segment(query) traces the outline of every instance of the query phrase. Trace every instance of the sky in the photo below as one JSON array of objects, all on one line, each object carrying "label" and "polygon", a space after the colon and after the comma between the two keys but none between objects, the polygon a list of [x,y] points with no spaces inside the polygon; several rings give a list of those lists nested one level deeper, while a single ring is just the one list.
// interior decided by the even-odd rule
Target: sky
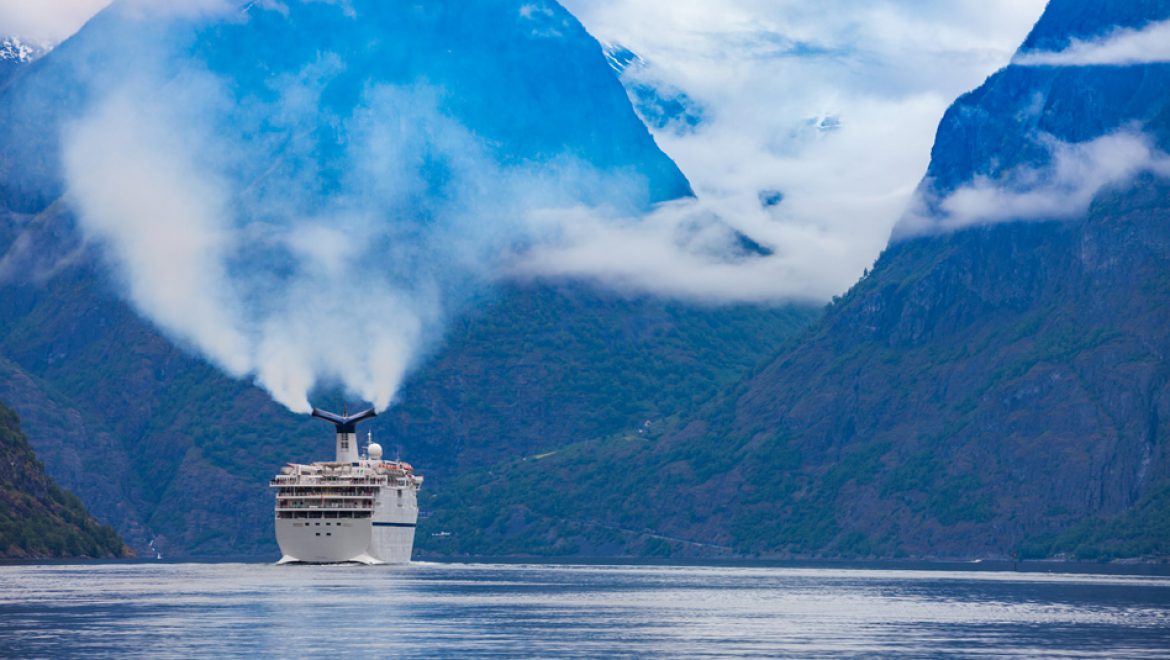
[{"label": "sky", "polygon": [[0,35],[9,36],[14,35],[37,41],[59,42],[76,32],[86,21],[102,8],[109,4],[109,0],[0,0]]}]

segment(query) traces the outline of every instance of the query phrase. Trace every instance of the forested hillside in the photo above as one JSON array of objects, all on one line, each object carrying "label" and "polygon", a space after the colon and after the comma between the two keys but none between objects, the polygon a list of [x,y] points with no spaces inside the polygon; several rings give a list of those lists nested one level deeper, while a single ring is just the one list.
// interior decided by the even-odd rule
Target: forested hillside
[{"label": "forested hillside", "polygon": [[10,409],[0,403],[0,558],[109,558],[127,556],[129,551],[111,527],[97,523],[77,497],[57,486],[47,475],[21,431],[17,415]]}]

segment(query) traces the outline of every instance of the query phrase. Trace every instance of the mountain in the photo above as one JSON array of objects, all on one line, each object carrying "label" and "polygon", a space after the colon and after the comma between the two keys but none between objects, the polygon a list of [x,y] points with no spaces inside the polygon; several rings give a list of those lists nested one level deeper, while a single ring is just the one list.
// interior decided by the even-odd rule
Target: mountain
[{"label": "mountain", "polygon": [[[305,110],[298,118],[320,122],[304,151],[242,162],[238,171],[263,183],[308,151],[332,164],[340,116],[368,84],[445,88],[444,111],[481,134],[498,154],[537,161],[559,153],[644,181],[641,204],[691,194],[686,180],[639,121],[597,43],[556,4],[534,2],[358,2],[346,3],[284,2],[288,11],[254,12],[193,33],[181,21],[139,25],[110,9],[0,91],[0,395],[27,419],[41,420],[27,435],[49,471],[142,554],[162,553],[164,557],[273,554],[269,478],[284,462],[328,458],[333,448],[329,428],[277,406],[257,387],[227,378],[134,313],[96,245],[82,234],[62,177],[60,132],[110,80],[124,78],[156,40],[234,84],[231,109],[261,102],[272,79],[285,80],[333,54],[349,64],[334,76],[323,112]],[[436,491],[471,468],[645,425],[663,424],[743,376],[818,315],[818,310],[696,307],[598,292],[584,286],[546,283],[479,292],[473,313],[458,318],[439,348],[407,383],[399,406],[369,425],[384,446],[414,463]],[[317,405],[341,408],[343,396],[323,394]]]},{"label": "mountain", "polygon": [[16,36],[0,37],[0,88],[4,87],[8,80],[25,68],[29,64],[38,59],[52,48],[51,44],[29,41]]},{"label": "mountain", "polygon": [[[821,319],[753,374],[666,429],[580,442],[557,452],[492,465],[435,494],[423,548],[438,554],[643,554],[716,556],[982,558],[1075,556],[1083,558],[1170,557],[1170,191],[1168,180],[1146,172],[1102,188],[1088,209],[1057,220],[1031,219],[947,231],[899,232],[868,275],[832,305]],[[955,103],[941,123],[922,195],[936,202],[979,179],[1008,188],[1023,167],[1041,177],[1052,161],[1051,140],[1080,144],[1125,129],[1166,148],[1170,125],[1170,64],[1155,63],[1125,66],[1063,67],[1010,66]],[[1107,3],[1053,0],[1023,48],[1048,50],[1170,17],[1168,2]]]},{"label": "mountain", "polygon": [[619,44],[605,44],[605,53],[608,63],[622,81],[633,105],[639,116],[647,125],[660,130],[668,129],[680,134],[692,131],[703,122],[705,113],[703,107],[683,91],[657,81],[648,81],[645,72],[647,64],[639,54]]},{"label": "mountain", "polygon": [[111,527],[97,523],[74,495],[61,489],[48,477],[20,429],[18,418],[12,410],[0,403],[0,558],[111,558],[129,556],[129,551]]},{"label": "mountain", "polygon": [[[312,165],[319,186],[328,190],[348,166],[341,145],[354,112],[365,105],[382,112],[369,97],[376,89],[429,90],[439,111],[476,136],[498,163],[511,164],[569,159],[607,171],[624,172],[634,185],[631,191],[608,191],[605,195],[629,194],[628,203],[643,205],[691,195],[690,185],[637,118],[597,43],[569,13],[553,1],[378,2],[362,0],[342,4],[300,1],[276,4],[252,3],[215,21],[180,11],[147,17],[129,3],[116,3],[36,64],[21,83],[0,91],[0,146],[8,156],[0,160],[0,195],[10,210],[30,214],[47,207],[63,193],[61,126],[78,119],[90,105],[129,80],[148,76],[151,87],[186,86],[208,74],[226,83],[204,109],[217,133],[255,151],[231,174],[260,185],[280,177],[295,178]],[[433,183],[451,172],[422,170]],[[403,108],[392,109],[406,121],[415,119]],[[303,131],[305,135],[281,136],[281,129]]]},{"label": "mountain", "polygon": [[[1163,149],[1168,146],[1164,118],[1158,119],[1166,106],[1166,63],[1123,66],[1010,66],[993,75],[984,85],[958,99],[946,113],[936,139],[924,185],[928,197],[943,195],[979,176],[998,178],[1021,166],[1039,167],[1049,163],[1054,158],[1048,139],[1079,144],[1126,128],[1141,127],[1158,138]],[[1101,39],[1118,29],[1135,28],[1170,18],[1170,10],[1164,1],[1154,0],[1120,3],[1097,3],[1078,0],[1053,0],[1022,46],[1018,58],[1039,52],[1059,51],[1075,40]]]}]

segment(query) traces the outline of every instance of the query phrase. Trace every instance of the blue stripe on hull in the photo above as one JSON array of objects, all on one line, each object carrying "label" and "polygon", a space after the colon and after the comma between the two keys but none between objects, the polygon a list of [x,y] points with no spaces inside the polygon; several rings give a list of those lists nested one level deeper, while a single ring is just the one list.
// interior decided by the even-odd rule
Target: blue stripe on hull
[{"label": "blue stripe on hull", "polygon": [[416,527],[416,524],[412,523],[382,522],[372,522],[372,526],[395,527],[412,528]]}]

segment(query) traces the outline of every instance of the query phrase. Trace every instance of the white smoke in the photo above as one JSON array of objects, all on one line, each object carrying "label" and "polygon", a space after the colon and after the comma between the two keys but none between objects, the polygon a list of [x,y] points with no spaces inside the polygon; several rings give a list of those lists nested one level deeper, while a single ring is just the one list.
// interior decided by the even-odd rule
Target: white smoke
[{"label": "white smoke", "polygon": [[[281,403],[298,413],[310,411],[309,396],[320,387],[339,387],[383,409],[390,405],[405,375],[442,334],[444,322],[468,298],[510,269],[512,261],[558,230],[533,220],[541,209],[570,207],[603,190],[613,199],[633,199],[638,178],[602,173],[569,158],[557,158],[534,165],[501,165],[482,140],[440,110],[441,91],[425,86],[367,85],[354,109],[337,110],[323,100],[324,91],[347,67],[338,56],[325,54],[299,71],[270,79],[268,100],[234,98],[232,82],[185,60],[175,68],[156,64],[170,61],[165,38],[137,45],[132,66],[116,79],[95,82],[95,100],[63,134],[67,191],[84,233],[100,245],[136,308],[172,338],[201,353],[234,377],[251,377]],[[320,141],[322,127],[335,132],[335,139]]]},{"label": "white smoke", "polygon": [[[220,81],[205,72],[187,71],[178,85],[151,79],[127,80],[65,131],[65,173],[83,231],[106,247],[112,269],[120,276],[134,305],[171,337],[198,350],[234,377],[250,376],[293,411],[308,412],[310,393],[319,386],[339,386],[382,409],[390,404],[407,370],[440,332],[445,315],[500,267],[498,262],[530,236],[523,215],[541,197],[560,199],[559,180],[587,180],[590,173],[505,171],[481,154],[478,141],[437,109],[434,94],[425,88],[375,88],[367,91],[365,103],[345,121],[351,140],[339,192],[324,197],[312,186],[320,173],[262,173],[259,178],[239,179],[239,165],[256,159],[255,147],[222,139],[211,119],[225,100]],[[326,57],[311,70],[284,82],[276,105],[256,110],[268,118],[314,118],[322,83],[340,65]],[[434,203],[418,165],[440,159],[456,184]],[[304,156],[295,137],[277,151],[274,164]],[[303,134],[307,127],[290,125],[287,135]]]},{"label": "white smoke", "polygon": [[220,257],[234,241],[227,223],[227,184],[212,173],[202,170],[191,156],[194,147],[210,136],[177,132],[161,118],[169,116],[155,104],[144,102],[145,95],[126,89],[108,99],[72,131],[65,156],[66,174],[86,229],[109,248],[132,298],[161,326],[178,339],[206,350],[229,373],[239,377],[248,371],[247,341],[232,314],[236,302]]}]

